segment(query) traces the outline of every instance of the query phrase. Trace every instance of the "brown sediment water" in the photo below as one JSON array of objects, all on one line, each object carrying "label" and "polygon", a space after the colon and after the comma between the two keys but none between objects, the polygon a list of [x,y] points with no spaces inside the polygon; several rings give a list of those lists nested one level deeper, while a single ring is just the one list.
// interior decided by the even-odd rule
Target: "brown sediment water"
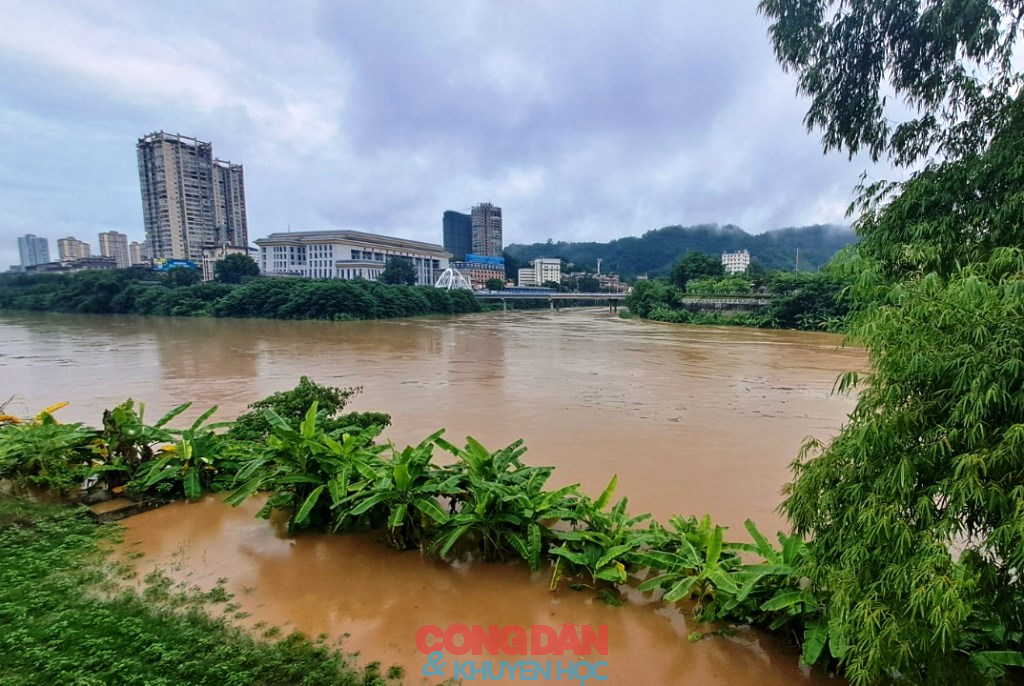
[{"label": "brown sediment water", "polygon": [[[791,462],[805,436],[830,437],[838,430],[853,401],[829,395],[838,374],[865,366],[861,351],[838,348],[840,338],[827,334],[666,325],[619,319],[599,310],[499,313],[380,322],[294,322],[20,314],[0,314],[0,390],[15,413],[32,412],[59,400],[72,401],[57,417],[98,425],[102,410],[130,397],[146,402],[150,420],[184,400],[195,400],[197,412],[217,404],[220,418],[232,418],[254,400],[293,386],[301,374],[332,385],[365,387],[350,409],[389,411],[395,423],[386,435],[398,444],[418,441],[441,426],[454,443],[471,434],[492,449],[525,438],[528,463],[557,466],[551,485],[578,483],[595,495],[615,473],[633,512],[649,511],[664,522],[672,513],[707,514],[730,528],[729,538],[744,538],[743,520],[751,516],[765,532],[783,525],[776,511]],[[314,633],[351,634],[346,645],[370,659],[403,664],[414,683],[425,660],[412,647],[416,629],[424,624],[608,624],[611,648],[608,683],[788,683],[819,678],[797,667],[797,657],[770,638],[751,632],[689,644],[684,616],[639,597],[622,608],[607,607],[571,590],[548,595],[546,578],[515,566],[474,565],[469,569],[389,551],[371,536],[304,536],[289,540],[274,526],[211,500],[173,506],[130,518],[126,544],[144,550],[153,563],[184,562],[181,569],[207,581],[224,576],[253,617]]]}]

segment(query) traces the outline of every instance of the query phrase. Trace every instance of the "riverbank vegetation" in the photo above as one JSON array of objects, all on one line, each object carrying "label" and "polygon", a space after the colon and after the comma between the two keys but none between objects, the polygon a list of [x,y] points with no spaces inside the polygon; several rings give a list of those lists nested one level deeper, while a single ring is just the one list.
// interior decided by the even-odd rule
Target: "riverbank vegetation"
[{"label": "riverbank vegetation", "polygon": [[[254,411],[239,422],[212,424],[213,410],[203,413],[185,429],[169,427],[189,406],[181,405],[149,425],[142,407],[129,400],[104,414],[103,428],[57,422],[57,405],[32,418],[0,418],[0,477],[22,492],[44,488],[73,497],[106,489],[138,498],[198,498],[206,491],[225,492],[227,505],[237,505],[260,493],[265,500],[258,517],[282,511],[290,531],[378,531],[385,544],[449,560],[520,561],[531,570],[548,570],[553,591],[564,585],[593,593],[616,605],[625,586],[652,593],[666,604],[681,604],[699,621],[716,622],[690,637],[696,639],[741,623],[783,633],[801,646],[804,662],[850,673],[853,654],[866,631],[900,616],[881,605],[890,598],[875,594],[876,611],[885,613],[864,625],[865,610],[843,608],[861,599],[839,595],[837,581],[852,583],[852,570],[837,578],[823,571],[848,552],[819,548],[840,535],[850,551],[869,552],[874,537],[887,540],[889,559],[914,566],[914,582],[886,592],[900,598],[914,622],[925,624],[937,617],[961,617],[962,624],[948,636],[941,669],[951,679],[988,679],[1021,662],[1011,628],[1012,608],[1000,606],[1013,593],[999,588],[1001,572],[983,558],[941,562],[941,545],[926,546],[891,514],[886,519],[897,539],[877,524],[857,538],[851,533],[815,527],[815,537],[779,532],[774,543],[748,520],[746,540],[732,540],[708,517],[676,515],[664,523],[630,512],[627,499],[615,499],[616,477],[594,498],[573,485],[547,489],[554,468],[526,464],[522,441],[493,451],[469,437],[462,446],[449,442],[441,430],[404,449],[379,441],[381,423],[371,422],[376,415],[339,415],[355,389],[332,389],[304,379],[296,389],[253,403]],[[859,475],[827,475],[834,458],[825,457],[805,468],[786,503],[799,527],[827,510],[843,517],[843,499]],[[849,462],[848,448],[858,437],[848,429],[830,450]],[[961,592],[976,593],[986,583],[993,596],[965,605]],[[961,499],[981,476],[976,473],[949,496]],[[891,494],[897,494],[901,477],[882,470]],[[933,601],[942,603],[923,617],[914,609]],[[966,462],[945,478],[952,483],[973,463]],[[862,498],[858,512],[882,506]],[[815,510],[806,500],[810,492],[824,504]],[[1008,455],[1015,443],[998,448],[995,455]],[[1003,529],[999,541],[1015,535]],[[836,486],[823,489],[821,478]],[[986,504],[974,506],[981,517]]]},{"label": "riverbank vegetation", "polygon": [[[820,612],[813,593],[791,569],[804,543],[782,535],[774,546],[749,522],[750,542],[724,541],[724,529],[705,518],[675,516],[666,525],[652,520],[650,514],[630,514],[626,499],[615,500],[616,478],[594,499],[574,485],[547,489],[554,468],[525,464],[522,441],[493,451],[469,437],[463,446],[450,443],[439,430],[413,446],[401,448],[379,442],[380,424],[368,425],[369,412],[342,426],[339,411],[354,390],[323,387],[304,378],[296,389],[253,403],[267,423],[253,428],[251,413],[234,422],[211,424],[212,410],[203,413],[185,429],[169,427],[189,407],[182,405],[149,424],[142,406],[129,400],[104,414],[103,428],[57,422],[57,405],[32,418],[5,417],[0,425],[0,476],[22,493],[45,488],[72,497],[108,489],[139,498],[196,499],[209,490],[226,492],[226,504],[237,505],[257,494],[266,497],[258,516],[268,517],[276,510],[285,513],[288,529],[345,532],[376,530],[391,547],[440,557],[492,561],[521,560],[530,570],[548,569],[553,591],[563,584],[593,591],[609,603],[620,603],[620,588],[627,584],[660,594],[667,603],[685,602],[699,620],[748,623],[791,632],[795,638],[816,630],[813,621]],[[825,660],[812,640],[805,655],[809,663]],[[311,403],[299,419],[293,410],[306,399]]]},{"label": "riverbank vegetation", "polygon": [[[847,293],[848,280],[831,270],[824,273],[770,272],[751,270],[751,274],[717,275],[695,274],[681,268],[674,270],[675,279],[663,278],[638,281],[625,301],[631,314],[654,321],[674,323],[810,330],[841,331],[849,308]],[[706,300],[721,300],[730,301],[721,309],[714,309]],[[688,255],[677,261],[677,267],[683,267]],[[765,300],[770,304],[762,306],[758,303]]]},{"label": "riverbank vegetation", "polygon": [[98,526],[78,508],[0,497],[0,623],[0,684],[24,686],[62,684],[146,684],[152,686],[274,684],[301,686],[381,686],[398,682],[401,672],[393,670],[385,677],[375,663],[356,670],[339,650],[296,633],[279,638],[271,627],[258,636],[231,624],[238,613],[221,584],[206,592],[173,585],[167,577],[155,572],[139,583],[128,566],[111,562],[108,542],[118,534],[111,525]]},{"label": "riverbank vegetation", "polygon": [[184,283],[181,274],[194,275],[194,270],[177,268],[162,276],[147,270],[117,270],[89,271],[67,274],[0,274],[0,309],[86,313],[158,315],[309,320],[377,319],[435,314],[455,314],[480,311],[472,292],[452,291],[423,286],[400,286],[365,280],[314,280],[295,278],[254,278],[238,283]]},{"label": "riverbank vegetation", "polygon": [[854,684],[899,682],[937,684],[986,683],[1003,666],[1024,667],[1024,243],[1020,229],[1024,182],[1024,77],[1014,51],[1021,39],[1022,2],[914,3],[830,3],[795,0],[764,0],[759,6],[771,21],[770,31],[779,62],[797,75],[798,89],[810,98],[807,125],[822,131],[825,148],[888,158],[900,165],[919,165],[906,182],[866,182],[855,205],[859,246],[836,262],[836,270],[851,283],[848,338],[869,351],[871,373],[844,377],[841,389],[859,389],[858,404],[840,435],[828,444],[809,443],[781,508],[798,533],[812,540],[798,568],[821,599],[829,643],[842,645],[841,666]]}]

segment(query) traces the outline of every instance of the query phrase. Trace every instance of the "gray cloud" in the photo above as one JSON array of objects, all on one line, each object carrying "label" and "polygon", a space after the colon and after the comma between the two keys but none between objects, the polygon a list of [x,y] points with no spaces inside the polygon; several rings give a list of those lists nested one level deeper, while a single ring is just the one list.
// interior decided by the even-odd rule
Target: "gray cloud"
[{"label": "gray cloud", "polygon": [[[286,228],[357,228],[440,242],[441,212],[489,200],[504,207],[506,241],[605,240],[677,223],[735,223],[751,231],[840,220],[865,162],[822,155],[817,137],[802,128],[804,104],[794,96],[793,77],[782,73],[772,55],[764,22],[749,3],[607,2],[601,0],[428,2],[415,1],[204,4],[180,1],[150,6],[25,0],[10,3],[0,33],[0,268],[17,261],[15,236],[30,232],[54,239],[70,234],[95,244],[97,232],[114,229],[142,239],[134,142],[153,129],[176,131],[214,142],[215,155],[245,164],[252,238]],[[877,176],[891,176],[890,169],[869,169]]]}]

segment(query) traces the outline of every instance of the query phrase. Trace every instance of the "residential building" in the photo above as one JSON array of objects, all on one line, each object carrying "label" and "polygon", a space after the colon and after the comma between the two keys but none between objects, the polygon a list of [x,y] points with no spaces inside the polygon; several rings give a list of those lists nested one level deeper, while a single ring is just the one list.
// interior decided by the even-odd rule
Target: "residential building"
[{"label": "residential building", "polygon": [[90,257],[91,253],[90,245],[73,237],[67,237],[57,240],[58,245],[59,259],[63,263]]},{"label": "residential building", "polygon": [[131,264],[128,241],[127,235],[114,231],[102,232],[99,235],[100,256],[113,257],[118,268],[128,268]]},{"label": "residential building", "polygon": [[476,255],[498,257],[502,255],[503,246],[502,225],[502,209],[489,203],[482,203],[471,208],[472,253]]},{"label": "residential building", "polygon": [[23,268],[39,264],[48,263],[50,260],[48,242],[47,238],[39,237],[33,234],[28,234],[18,238],[18,243],[20,258],[20,264]]},{"label": "residential building", "polygon": [[443,245],[445,250],[452,254],[452,260],[462,261],[468,253],[473,253],[473,228],[471,215],[449,210],[443,213]]},{"label": "residential building", "polygon": [[745,272],[750,263],[750,253],[746,249],[736,252],[723,252],[721,258],[721,262],[723,266],[725,273],[729,274]]},{"label": "residential building", "polygon": [[203,251],[202,268],[202,277],[204,281],[212,281],[214,278],[214,266],[216,262],[232,254],[239,254],[247,256],[251,258],[255,261],[258,255],[258,250],[244,246],[214,245],[205,247]]},{"label": "residential building", "polygon": [[160,131],[139,139],[137,145],[138,166],[146,236],[147,258],[182,259],[201,263],[204,247],[211,245],[247,245],[247,219],[245,209],[244,178],[242,166],[214,159],[210,143],[178,134],[170,134]]},{"label": "residential building", "polygon": [[518,274],[518,286],[540,286],[549,281],[556,283],[561,283],[561,260],[557,258],[537,258],[531,262],[529,267],[520,268]]},{"label": "residential building", "polygon": [[247,219],[244,184],[244,171],[242,165],[215,159],[213,165],[215,221],[217,229],[217,244],[241,248],[245,248],[247,254],[248,246]]},{"label": "residential building", "polygon": [[132,266],[145,264],[147,261],[145,250],[145,245],[134,241],[129,244],[129,253],[130,263]]},{"label": "residential building", "polygon": [[418,285],[432,285],[448,267],[450,255],[439,245],[349,230],[280,232],[254,241],[259,249],[259,263],[262,274],[277,276],[297,276],[311,278],[359,279],[376,280],[385,268],[387,260],[393,257],[401,257],[411,261],[416,271]]},{"label": "residential building", "polygon": [[467,254],[465,260],[453,262],[450,264],[467,278],[474,289],[484,289],[488,280],[499,279],[504,282],[506,278],[504,257],[490,257]]}]

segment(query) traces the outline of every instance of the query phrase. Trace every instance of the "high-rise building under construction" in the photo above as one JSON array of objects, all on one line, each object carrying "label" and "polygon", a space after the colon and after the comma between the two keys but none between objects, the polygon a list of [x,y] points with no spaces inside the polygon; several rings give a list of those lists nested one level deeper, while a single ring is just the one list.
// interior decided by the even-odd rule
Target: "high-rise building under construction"
[{"label": "high-rise building under construction", "polygon": [[164,258],[185,259],[201,263],[204,247],[220,245],[246,246],[248,242],[243,166],[213,158],[212,144],[189,137],[160,131],[138,139],[137,153],[148,257],[156,259]]}]

